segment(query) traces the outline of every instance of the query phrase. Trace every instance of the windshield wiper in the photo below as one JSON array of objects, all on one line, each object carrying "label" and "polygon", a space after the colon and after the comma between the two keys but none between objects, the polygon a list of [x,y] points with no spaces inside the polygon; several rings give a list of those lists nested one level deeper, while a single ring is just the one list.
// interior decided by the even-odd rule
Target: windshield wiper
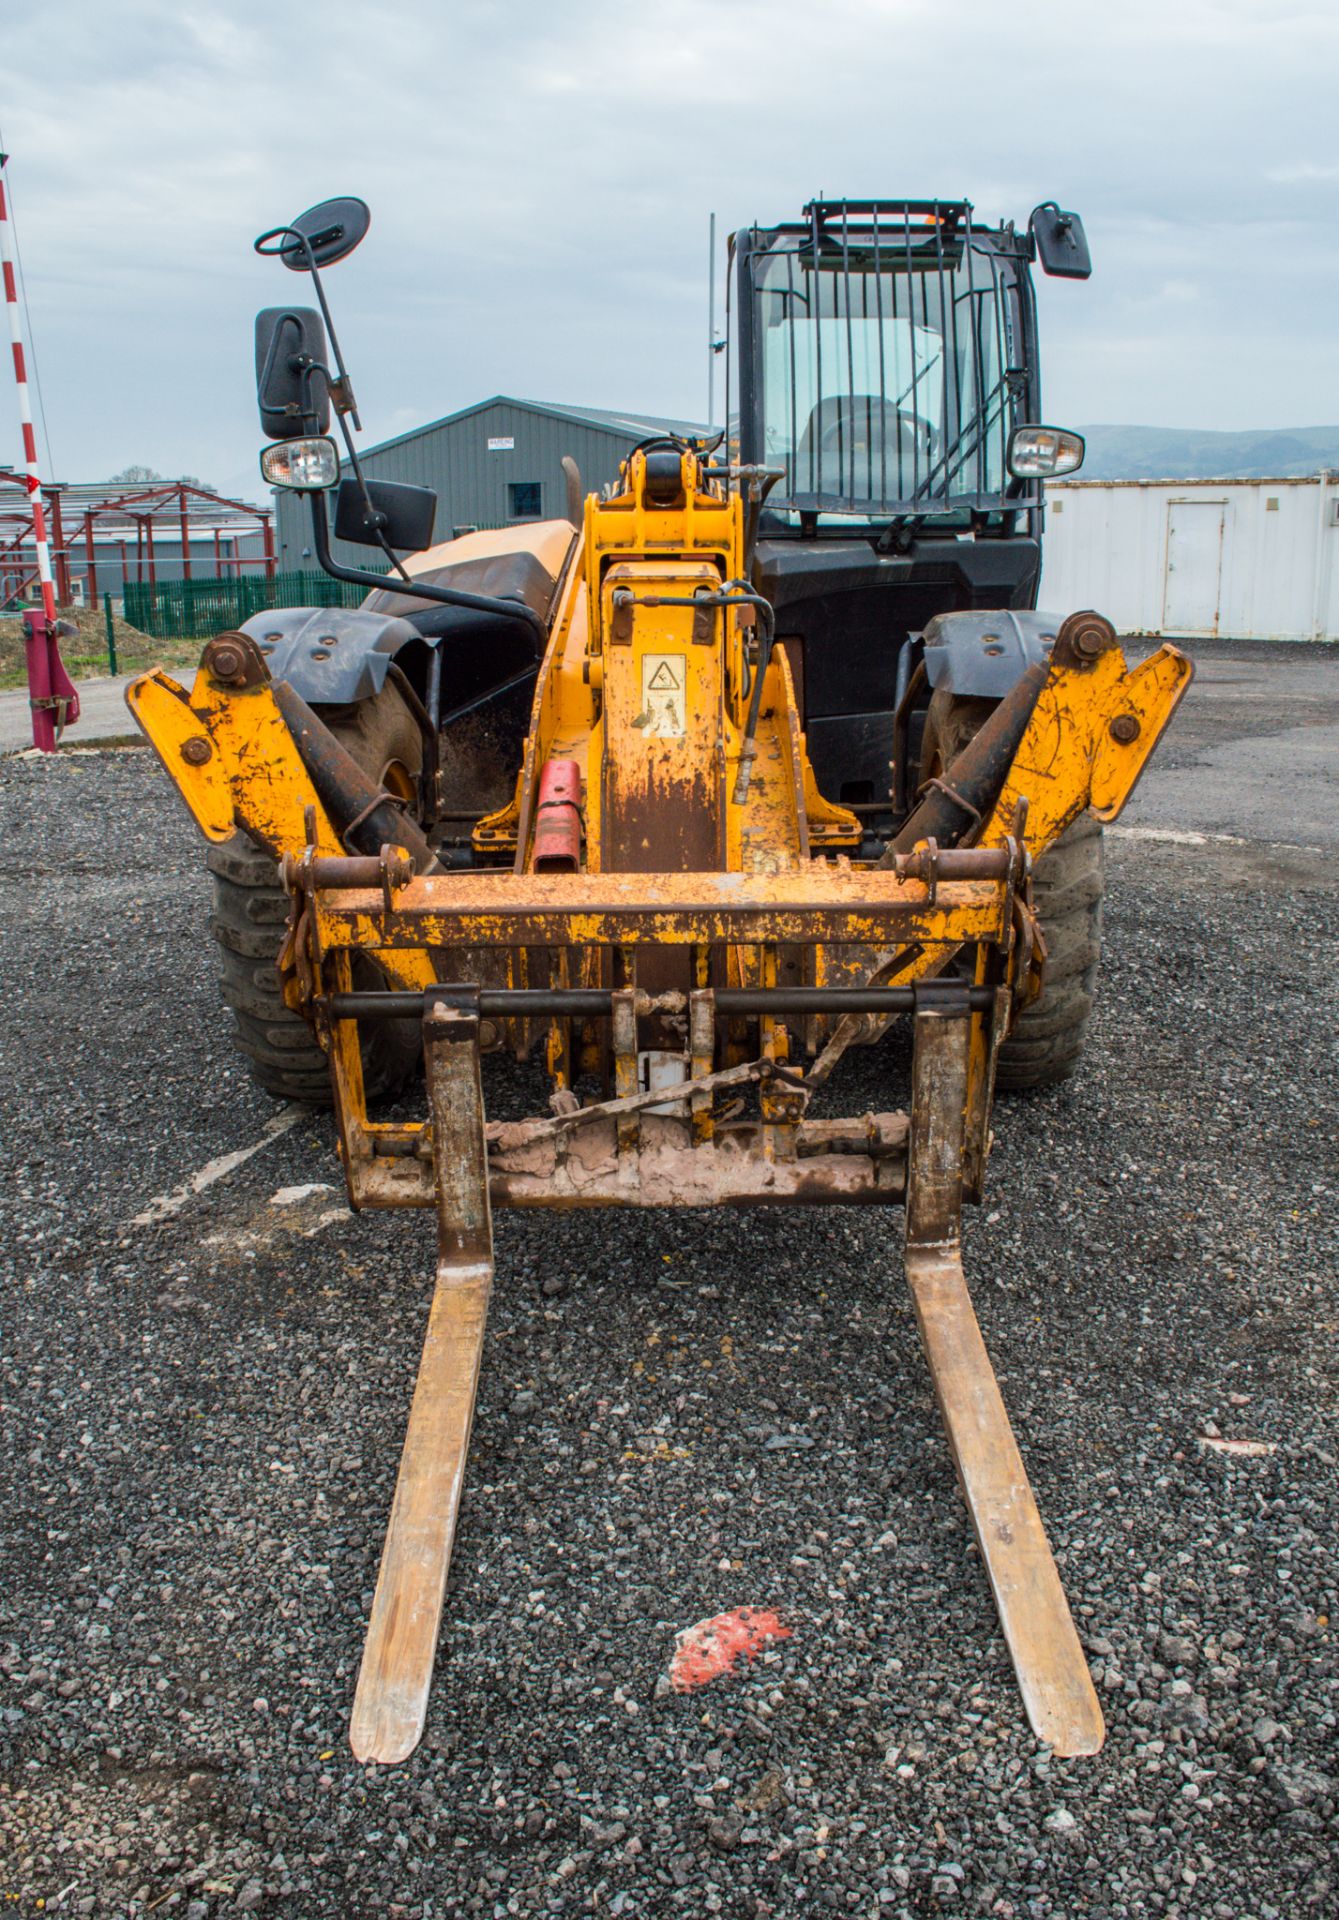
[{"label": "windshield wiper", "polygon": [[874,550],[881,554],[895,553],[904,554],[909,552],[929,516],[925,514],[902,513],[894,516],[880,533],[874,544]]},{"label": "windshield wiper", "polygon": [[1025,375],[1019,369],[1006,369],[990,392],[952,448],[948,449],[918,488],[913,498],[921,500],[937,482],[946,488],[971,457],[978,453],[986,437],[1002,414],[1004,403],[1024,381]]}]

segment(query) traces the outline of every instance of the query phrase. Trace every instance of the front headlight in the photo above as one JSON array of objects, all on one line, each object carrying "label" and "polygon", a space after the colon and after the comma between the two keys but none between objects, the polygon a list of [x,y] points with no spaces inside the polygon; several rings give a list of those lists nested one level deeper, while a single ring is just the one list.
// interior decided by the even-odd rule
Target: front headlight
[{"label": "front headlight", "polygon": [[1020,426],[1010,436],[1007,460],[1009,471],[1017,478],[1048,478],[1074,472],[1083,464],[1085,444],[1082,436],[1071,431],[1045,426]]},{"label": "front headlight", "polygon": [[295,438],[268,446],[261,451],[260,466],[263,478],[270,486],[299,491],[317,491],[334,487],[339,477],[339,451],[334,440],[326,435]]}]

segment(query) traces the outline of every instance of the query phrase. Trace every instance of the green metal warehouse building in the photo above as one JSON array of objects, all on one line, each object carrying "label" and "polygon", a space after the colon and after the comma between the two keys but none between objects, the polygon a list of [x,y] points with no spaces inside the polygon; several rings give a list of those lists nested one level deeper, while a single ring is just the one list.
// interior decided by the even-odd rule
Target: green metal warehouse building
[{"label": "green metal warehouse building", "polygon": [[[520,521],[561,517],[565,511],[566,484],[561,464],[564,454],[577,461],[585,491],[598,490],[616,477],[618,464],[632,446],[658,431],[704,432],[700,424],[639,413],[621,413],[496,396],[358,453],[368,476],[434,488],[438,496],[436,539],[449,539],[456,530],[498,527]],[[278,566],[284,572],[314,568],[309,509],[301,497],[278,490],[275,495]],[[336,557],[350,564],[374,565],[367,549],[336,543]]]}]

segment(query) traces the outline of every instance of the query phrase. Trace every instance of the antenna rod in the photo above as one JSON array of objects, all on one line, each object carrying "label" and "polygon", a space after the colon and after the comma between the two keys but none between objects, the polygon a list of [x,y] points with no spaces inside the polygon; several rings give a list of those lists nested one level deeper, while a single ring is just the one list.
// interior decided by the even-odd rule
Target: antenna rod
[{"label": "antenna rod", "polygon": [[710,216],[709,241],[709,320],[708,343],[708,389],[707,424],[709,428],[714,427],[714,376],[716,331],[715,322],[715,270],[716,216],[713,211]]}]

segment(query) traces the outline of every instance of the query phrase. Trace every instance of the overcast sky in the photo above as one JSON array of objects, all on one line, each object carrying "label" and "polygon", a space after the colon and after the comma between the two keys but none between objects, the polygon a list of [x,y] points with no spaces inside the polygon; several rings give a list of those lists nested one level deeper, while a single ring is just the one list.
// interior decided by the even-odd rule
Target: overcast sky
[{"label": "overcast sky", "polygon": [[[288,274],[251,254],[251,237],[332,193],[360,193],[374,210],[370,236],[327,280],[370,443],[495,393],[700,417],[706,408],[707,230],[795,217],[810,195],[967,195],[985,218],[1017,217],[1048,197],[1083,214],[1095,259],[1089,283],[1041,282],[1046,415],[1058,424],[1112,422],[1234,429],[1339,420],[1339,166],[1333,128],[1339,85],[1339,5],[1268,0],[686,0],[655,7],[614,0],[225,0],[48,0],[28,8],[8,0],[0,65],[0,114],[57,479],[93,480],[135,461],[259,497],[250,322],[255,308],[294,297]],[[13,398],[0,392],[0,464],[20,458]]]}]

